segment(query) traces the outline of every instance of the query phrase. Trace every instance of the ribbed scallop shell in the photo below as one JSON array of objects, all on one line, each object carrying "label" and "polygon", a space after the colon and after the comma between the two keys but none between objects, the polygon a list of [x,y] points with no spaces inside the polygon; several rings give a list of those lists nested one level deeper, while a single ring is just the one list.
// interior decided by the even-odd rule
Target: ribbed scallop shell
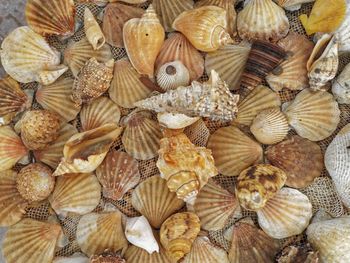
[{"label": "ribbed scallop shell", "polygon": [[85,34],[89,42],[92,46],[94,50],[97,50],[101,48],[105,43],[105,38],[99,25],[94,16],[88,7],[85,7],[84,14],[84,28]]},{"label": "ribbed scallop shell", "polygon": [[152,91],[142,83],[140,79],[141,75],[136,71],[128,60],[124,59],[116,61],[114,69],[114,76],[112,80],[111,85],[108,91],[111,99],[120,106],[126,108],[134,108],[134,103],[140,100],[144,99],[148,97]]},{"label": "ribbed scallop shell", "polygon": [[127,251],[125,253],[125,259],[126,259],[128,263],[172,263],[174,262],[169,256],[162,246],[160,246],[160,251],[159,253],[153,252],[155,253],[150,254],[145,250],[140,248],[133,245],[128,247]]},{"label": "ribbed scallop shell", "polygon": [[140,175],[138,167],[138,162],[133,158],[127,154],[123,152],[118,152],[114,150],[108,153],[101,165],[97,168],[96,173],[97,177],[99,181],[103,187],[103,194],[106,198],[110,198],[116,200],[120,200],[127,191],[134,187],[139,183],[140,179]]},{"label": "ribbed scallop shell", "polygon": [[215,162],[215,164],[221,174],[228,176],[237,176],[241,171],[250,166],[256,163],[259,163],[262,159],[263,151],[261,145],[246,135],[235,126],[230,126],[228,127],[220,128],[210,136],[207,147],[212,150],[212,152]]},{"label": "ribbed scallop shell", "polygon": [[157,83],[163,90],[164,91],[175,89],[181,86],[188,86],[190,83],[190,79],[189,72],[185,66],[179,61],[172,61],[174,62],[169,62],[160,67],[156,75]]},{"label": "ribbed scallop shell", "polygon": [[307,196],[294,189],[285,187],[280,190],[273,198],[269,200],[263,208],[257,211],[259,225],[268,235],[274,238],[284,238],[299,234],[303,232],[309,224],[309,222],[312,216],[312,206]]},{"label": "ribbed scallop shell", "polygon": [[171,62],[177,60],[181,61],[186,67],[189,71],[191,81],[196,80],[203,75],[204,69],[204,60],[202,56],[198,50],[196,50],[183,34],[175,32],[169,35],[163,44],[155,63],[155,72],[158,72],[159,68],[166,63]]},{"label": "ribbed scallop shell", "polygon": [[314,2],[316,0],[277,0],[276,3],[280,6],[289,11],[294,11],[299,10],[304,3]]},{"label": "ribbed scallop shell", "polygon": [[244,39],[251,40],[257,40],[257,39],[275,42],[280,39],[284,37],[288,34],[289,28],[289,22],[284,10],[276,4],[271,0],[252,0],[247,3],[242,11],[238,13],[237,20],[237,29],[240,37]]},{"label": "ribbed scallop shell", "polygon": [[37,221],[33,219],[26,218],[10,228],[7,232],[2,245],[2,252],[7,263],[27,263],[50,262],[54,259],[55,247],[62,232],[60,225]]},{"label": "ribbed scallop shell", "polygon": [[346,66],[333,82],[332,87],[332,92],[339,104],[350,104],[350,83],[349,79],[350,73],[350,64],[347,64]]},{"label": "ribbed scallop shell", "polygon": [[284,111],[288,119],[289,125],[292,126],[299,135],[312,141],[320,141],[330,136],[335,131],[340,119],[340,111],[338,107],[338,104],[330,93],[322,91],[317,91],[313,92],[309,88],[300,92],[292,102]]},{"label": "ribbed scallop shell", "polygon": [[285,115],[281,112],[279,108],[271,108],[262,111],[255,117],[250,128],[250,130],[258,141],[263,144],[273,144],[277,143],[281,141],[285,138],[288,133],[289,127],[287,119]]},{"label": "ribbed scallop shell", "polygon": [[122,216],[121,212],[117,211],[118,212],[99,213],[91,213],[83,216],[80,220],[77,226],[77,230],[76,235],[77,241],[82,251],[89,256],[103,253],[107,249],[112,251],[116,251],[120,250],[125,251],[128,245],[128,241],[126,240],[122,226]]},{"label": "ribbed scallop shell", "polygon": [[158,176],[153,176],[140,183],[135,189],[132,194],[132,204],[134,208],[147,218],[150,224],[155,228],[160,228],[161,224],[171,215],[181,208],[184,204],[184,202],[176,197],[176,193],[170,192],[166,184],[166,180],[157,175]]}]

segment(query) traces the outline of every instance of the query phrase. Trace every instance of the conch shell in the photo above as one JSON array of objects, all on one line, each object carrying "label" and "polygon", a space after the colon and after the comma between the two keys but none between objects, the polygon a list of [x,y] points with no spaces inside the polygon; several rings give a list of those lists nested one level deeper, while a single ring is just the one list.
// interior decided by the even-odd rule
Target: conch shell
[{"label": "conch shell", "polygon": [[347,64],[346,66],[336,79],[334,81],[332,85],[332,92],[339,104],[350,104],[350,83],[349,79],[350,73],[350,64]]},{"label": "conch shell", "polygon": [[91,45],[92,45],[94,50],[97,50],[101,48],[105,43],[105,38],[102,32],[100,27],[89,8],[85,7],[84,16],[84,28],[86,36]]}]

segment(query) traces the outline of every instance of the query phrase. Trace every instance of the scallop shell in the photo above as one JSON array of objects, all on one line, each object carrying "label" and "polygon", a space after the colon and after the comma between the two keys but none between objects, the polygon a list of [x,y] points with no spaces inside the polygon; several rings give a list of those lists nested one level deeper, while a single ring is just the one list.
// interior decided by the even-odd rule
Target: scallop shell
[{"label": "scallop shell", "polygon": [[171,215],[182,207],[185,203],[180,199],[176,198],[176,194],[170,191],[166,185],[166,181],[158,176],[152,176],[139,184],[135,189],[132,194],[132,204],[134,208],[147,218],[150,224],[155,228],[159,228],[166,219]]},{"label": "scallop shell", "polygon": [[204,60],[201,54],[193,46],[187,39],[183,34],[175,32],[169,35],[162,46],[155,63],[155,72],[158,72],[159,68],[166,63],[178,60],[182,62],[184,66],[188,69],[190,76],[190,81],[196,80],[203,75],[204,69]]},{"label": "scallop shell", "polygon": [[151,4],[141,18],[134,18],[128,21],[124,24],[123,31],[123,39],[126,51],[131,62],[134,67],[138,73],[147,75],[152,79],[154,72],[154,67],[155,61],[164,41],[165,33],[163,28],[158,19],[154,9]]},{"label": "scallop shell", "polygon": [[287,58],[270,73],[267,75],[266,80],[271,88],[276,91],[279,91],[285,88],[292,90],[301,90],[309,86],[309,80],[307,75],[308,73],[306,65],[309,58],[313,50],[314,44],[304,36],[296,33],[290,32],[286,38],[282,39],[277,44],[284,49],[287,54]]},{"label": "scallop shell", "polygon": [[128,263],[173,263],[174,261],[170,258],[168,254],[160,244],[160,252],[158,253],[154,253],[150,254],[146,251],[145,250],[132,245],[133,246],[129,246],[125,254],[125,257]]},{"label": "scallop shell", "polygon": [[220,7],[214,6],[205,6],[190,10],[185,11],[178,16],[174,21],[172,26],[176,30],[184,34],[192,44],[196,48],[201,51],[207,52],[214,51],[228,44],[233,43],[233,41],[229,35],[226,30],[227,26],[226,15],[226,10]]},{"label": "scallop shell", "polygon": [[350,84],[349,80],[350,70],[350,64],[347,64],[345,68],[343,70],[338,76],[335,80],[332,85],[332,92],[339,104],[350,104]]},{"label": "scallop shell", "polygon": [[95,213],[91,213],[83,216],[80,220],[77,226],[77,230],[76,235],[77,241],[82,251],[89,256],[103,253],[107,248],[111,251],[116,251],[120,250],[125,251],[128,245],[128,243],[124,235],[124,232],[122,226],[122,214],[118,211],[116,212],[101,213],[99,214]]},{"label": "scallop shell", "polygon": [[312,216],[312,206],[307,196],[295,189],[284,187],[274,197],[269,200],[263,208],[257,211],[259,225],[269,236],[280,239],[285,238],[302,233],[307,227]]},{"label": "scallop shell", "polygon": [[96,173],[98,179],[103,187],[103,194],[106,198],[110,198],[114,200],[120,200],[126,192],[134,187],[139,183],[140,179],[140,175],[138,167],[138,162],[133,158],[127,154],[123,152],[118,152],[114,150],[108,153],[101,165],[97,168]]},{"label": "scallop shell", "polygon": [[225,127],[219,129],[210,136],[207,147],[212,150],[212,152],[215,162],[216,167],[220,173],[226,176],[237,176],[241,171],[250,166],[261,161],[263,156],[263,150],[260,144],[250,138],[241,131],[237,127],[233,126]]},{"label": "scallop shell", "polygon": [[105,38],[99,25],[95,19],[94,15],[92,13],[89,8],[85,7],[84,14],[84,28],[85,34],[89,42],[92,46],[94,50],[97,50],[101,48],[105,43]]},{"label": "scallop shell", "polygon": [[193,213],[187,212],[182,213],[178,213],[171,216],[162,224],[160,231],[160,239],[161,243],[170,256],[177,261],[181,259],[191,251],[192,244],[200,231],[200,221],[198,217]]},{"label": "scallop shell", "polygon": [[50,262],[52,261],[54,257],[55,247],[62,232],[60,225],[37,221],[33,219],[26,218],[8,229],[2,245],[3,250],[2,251],[5,259],[7,263],[27,263]]},{"label": "scallop shell", "polygon": [[211,70],[217,71],[222,78],[228,85],[231,90],[235,90],[239,88],[242,73],[243,73],[250,50],[250,45],[244,45],[228,45],[216,51],[207,54],[205,60],[205,66],[206,72],[209,76]]},{"label": "scallop shell", "polygon": [[95,175],[91,174],[67,174],[58,178],[56,184],[54,191],[49,199],[51,206],[55,211],[57,215],[66,216],[70,212],[77,214],[82,215],[92,212],[96,208],[100,201],[101,197],[101,187]]},{"label": "scallop shell", "polygon": [[299,135],[312,141],[320,141],[330,136],[335,131],[340,120],[340,111],[337,103],[331,94],[321,91],[316,91],[314,92],[308,89],[305,89],[298,94],[292,103],[288,105],[284,112],[288,119],[289,125],[293,127],[297,133]]},{"label": "scallop shell", "polygon": [[290,137],[286,140],[276,145],[268,147],[265,156],[271,164],[285,171],[287,175],[286,185],[295,188],[304,188],[311,184],[315,178],[321,175],[323,168],[323,155],[320,146],[313,142],[295,135]]},{"label": "scallop shell", "polygon": [[168,113],[164,112],[166,113],[158,113],[157,116],[158,121],[160,125],[161,126],[170,129],[181,129],[189,126],[199,120],[199,118],[197,117],[189,117],[183,114],[178,114]]},{"label": "scallop shell", "polygon": [[160,87],[161,87],[163,91],[172,90],[177,88],[181,86],[188,86],[190,83],[190,79],[189,72],[185,66],[180,62],[182,61],[172,61],[174,62],[169,62],[160,67],[156,75],[157,82]]},{"label": "scallop shell", "polygon": [[316,0],[277,0],[276,3],[280,6],[289,11],[295,11],[300,9],[302,5],[302,4],[307,3],[313,2]]}]

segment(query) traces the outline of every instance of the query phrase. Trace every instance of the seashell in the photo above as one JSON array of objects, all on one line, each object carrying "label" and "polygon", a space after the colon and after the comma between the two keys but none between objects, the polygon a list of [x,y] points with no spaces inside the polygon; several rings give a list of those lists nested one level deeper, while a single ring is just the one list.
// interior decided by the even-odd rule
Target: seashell
[{"label": "seashell", "polygon": [[[90,263],[90,259],[88,257],[84,256],[77,254],[79,255],[74,254],[73,256],[67,257],[56,257],[53,261],[53,263]],[[98,262],[93,262],[96,263]]]},{"label": "seashell", "polygon": [[132,64],[139,74],[144,74],[152,78],[154,73],[154,67],[155,61],[164,41],[165,35],[164,30],[158,19],[154,9],[151,4],[141,18],[134,18],[129,20],[124,24],[123,31],[123,38],[125,49]]},{"label": "seashell", "polygon": [[344,20],[338,28],[333,32],[337,39],[338,43],[338,52],[349,52],[350,50],[350,29],[349,25],[350,21],[349,17],[350,9],[349,5],[347,3],[347,7],[346,14]]},{"label": "seashell", "polygon": [[123,152],[118,152],[114,150],[109,152],[104,160],[101,165],[97,168],[96,173],[98,179],[103,187],[103,194],[106,198],[110,198],[114,200],[120,200],[126,192],[134,187],[139,183],[140,179],[140,175],[138,167],[138,162],[133,158],[127,154]]},{"label": "seashell", "polygon": [[51,206],[57,214],[65,217],[67,213],[71,212],[76,214],[83,215],[92,212],[96,208],[100,201],[101,197],[101,187],[95,175],[91,174],[68,174],[63,176],[58,177],[55,188],[52,194],[49,199]]},{"label": "seashell", "polygon": [[289,128],[287,119],[285,115],[281,112],[279,108],[271,108],[262,111],[256,116],[251,125],[250,130],[258,141],[263,144],[274,144],[279,142],[283,140],[287,136]]},{"label": "seashell", "polygon": [[2,252],[7,263],[27,263],[48,262],[52,262],[55,254],[55,247],[62,232],[61,225],[43,222],[32,219],[26,218],[8,229],[2,245]]},{"label": "seashell", "polygon": [[188,86],[190,83],[190,77],[189,72],[185,66],[180,62],[182,61],[172,61],[174,62],[169,62],[160,67],[156,75],[157,83],[161,88],[164,91],[172,90],[177,88],[181,86]]},{"label": "seashell", "polygon": [[286,247],[280,252],[276,258],[276,262],[281,263],[303,262],[314,263],[318,263],[319,261],[318,251],[316,252],[311,249],[309,242],[305,245],[298,246],[292,245]]},{"label": "seashell", "polygon": [[146,218],[143,216],[138,217],[128,218],[126,222],[125,233],[126,239],[132,244],[145,250],[150,254],[154,252],[160,253],[159,252],[159,247],[157,242],[153,235],[152,229]]},{"label": "seashell", "polygon": [[52,70],[56,69],[60,62],[60,53],[51,47],[49,45],[42,36],[36,33],[26,26],[19,27],[12,31],[3,41],[1,45],[1,62],[6,72],[15,80],[22,83],[27,83],[35,81],[39,81],[39,74],[41,71]]},{"label": "seashell", "polygon": [[126,263],[125,259],[123,259],[119,253],[117,253],[109,252],[107,249],[105,252],[100,255],[95,255],[91,257],[89,262],[92,263]]},{"label": "seashell", "polygon": [[100,165],[107,154],[110,147],[122,132],[123,129],[114,124],[106,124],[98,128],[73,135],[65,144],[63,150],[63,157],[60,163],[54,172],[54,176],[63,175],[69,173],[88,173],[92,172]]},{"label": "seashell", "polygon": [[190,76],[190,81],[196,80],[203,75],[204,69],[204,60],[202,56],[198,50],[196,50],[183,34],[175,32],[169,35],[162,46],[155,63],[155,72],[158,72],[160,67],[166,63],[178,60],[188,69]]},{"label": "seashell", "polygon": [[109,2],[118,2],[118,1],[131,4],[140,4],[145,2],[148,0],[109,0]]},{"label": "seashell", "polygon": [[25,113],[21,120],[21,137],[24,143],[28,149],[35,150],[42,149],[46,147],[50,143],[54,141],[58,137],[60,128],[60,119],[58,114],[47,110],[32,110]]},{"label": "seashell", "polygon": [[350,73],[350,64],[347,64],[345,68],[343,70],[334,81],[332,85],[332,92],[334,96],[339,104],[350,104],[350,83],[348,77]]},{"label": "seashell", "polygon": [[10,126],[0,126],[0,171],[4,171],[9,169],[13,167],[16,163],[28,154],[28,151],[20,138]]},{"label": "seashell", "polygon": [[266,80],[271,88],[276,92],[281,90],[284,88],[292,90],[301,90],[307,88],[309,85],[308,72],[306,66],[308,60],[313,50],[314,44],[304,36],[296,33],[290,32],[286,38],[282,39],[277,44],[284,49],[287,54],[286,59],[271,72],[267,75]]},{"label": "seashell", "polygon": [[260,144],[253,140],[237,128],[238,127],[232,126],[220,128],[216,131],[210,136],[207,147],[212,150],[212,152],[215,162],[215,164],[218,169],[219,173],[228,176],[237,176],[241,171],[254,164],[258,163],[262,160],[263,156],[263,152],[262,148]]},{"label": "seashell", "polygon": [[268,147],[265,156],[271,164],[285,171],[287,175],[286,185],[295,188],[304,188],[311,184],[315,178],[321,175],[323,168],[323,155],[320,146],[313,142],[295,135],[290,137],[286,140],[276,145]]},{"label": "seashell", "polygon": [[45,85],[49,85],[53,83],[62,75],[68,70],[68,67],[64,65],[60,65],[55,68],[56,69],[50,70],[43,70],[39,72],[38,71],[37,81],[42,84]]},{"label": "seashell", "polygon": [[104,45],[106,41],[101,29],[97,21],[96,21],[94,16],[88,7],[85,7],[84,14],[84,28],[85,34],[89,42],[92,46],[94,50],[98,50],[99,49]]},{"label": "seashell", "polygon": [[277,0],[276,3],[280,6],[284,8],[285,10],[292,11],[296,11],[300,9],[302,5],[302,4],[307,3],[313,2],[316,0]]},{"label": "seashell", "polygon": [[264,207],[269,200],[275,196],[278,191],[282,188],[287,178],[287,176],[285,172],[279,168],[268,164],[259,164],[250,167],[242,171],[239,176],[237,182],[236,189],[236,196],[241,206],[248,210],[256,211]]},{"label": "seashell", "polygon": [[20,195],[17,189],[16,184],[17,173],[12,170],[6,170],[1,172],[0,173],[0,226],[3,227],[14,225],[22,219],[26,212],[25,210],[28,205],[27,201]]},{"label": "seashell", "polygon": [[139,212],[147,218],[151,226],[155,228],[159,228],[166,219],[171,215],[182,207],[185,203],[180,199],[176,198],[176,194],[170,191],[166,185],[166,181],[158,176],[152,176],[139,184],[132,193],[132,206]]},{"label": "seashell", "polygon": [[209,76],[211,70],[217,71],[221,77],[228,85],[231,90],[235,90],[239,88],[242,73],[243,73],[250,50],[250,45],[243,44],[245,45],[228,45],[218,50],[213,52],[207,53],[205,60],[205,66],[206,72]]},{"label": "seashell", "polygon": [[124,47],[123,38],[123,27],[126,22],[131,19],[135,18],[139,18],[143,15],[144,11],[143,9],[137,7],[126,5],[118,3],[113,3],[107,5],[104,11],[103,22],[102,29],[106,39],[107,43],[113,46],[120,47]]},{"label": "seashell", "polygon": [[[241,86],[249,89],[253,89],[260,85],[266,76],[283,61],[287,54],[283,48],[276,44],[271,43],[263,41],[258,40],[253,42],[247,61],[244,71],[241,78]],[[272,1],[270,0],[262,0],[265,1]],[[251,1],[257,1],[253,0]]]},{"label": "seashell", "polygon": [[171,27],[175,19],[183,12],[192,9],[194,4],[193,0],[155,0],[151,2],[166,32],[170,32],[175,30]]},{"label": "seashell", "polygon": [[195,48],[201,51],[205,52],[209,52],[214,51],[228,44],[234,43],[229,34],[226,30],[227,26],[226,15],[226,10],[220,7],[214,6],[204,6],[194,9],[185,11],[180,14],[174,21],[172,27],[186,36]]},{"label": "seashell", "polygon": [[178,198],[182,199],[186,202],[192,204],[198,193],[208,181],[212,177],[218,174],[218,172],[214,164],[214,160],[211,154],[211,151],[203,147],[196,147],[185,134],[180,133],[175,135],[163,138],[160,142],[159,157],[156,164],[160,172],[161,177],[167,180],[167,186],[171,192],[176,192]]},{"label": "seashell", "polygon": [[271,0],[254,0],[247,2],[242,11],[238,13],[237,18],[237,29],[239,36],[243,39],[250,40],[263,40],[268,41],[275,42],[283,38],[288,34],[289,28],[289,22],[284,10]]},{"label": "seashell", "polygon": [[75,77],[77,77],[80,71],[86,63],[93,57],[95,57],[97,61],[101,63],[105,63],[113,59],[113,56],[109,46],[105,44],[98,50],[94,50],[90,43],[88,41],[86,37],[77,42],[70,41],[63,54],[64,56],[64,64],[68,65],[72,72]]},{"label": "seashell", "polygon": [[197,197],[194,203],[193,208],[194,212],[196,213],[200,220],[201,228],[206,230],[213,231],[219,230],[223,228],[227,224],[229,219],[233,217],[237,218],[241,216],[241,210],[238,202],[233,194],[224,189],[213,181],[209,179],[209,182],[202,188]]},{"label": "seashell", "polygon": [[125,251],[128,245],[128,243],[124,235],[124,232],[122,226],[122,214],[118,211],[114,212],[102,213],[92,213],[84,215],[80,220],[77,226],[76,238],[77,242],[81,249],[83,253],[89,256],[103,253],[107,248],[111,251],[116,251],[120,250]]},{"label": "seashell", "polygon": [[306,138],[312,141],[319,141],[324,139],[331,135],[335,131],[340,119],[340,111],[337,103],[331,94],[321,91],[316,91],[314,92],[308,89],[305,89],[298,94],[292,103],[288,105],[284,112],[288,118],[289,125],[293,127],[299,136]]},{"label": "seashell", "polygon": [[55,1],[37,0],[28,0],[26,4],[25,14],[27,23],[35,32],[44,36],[53,35],[58,35],[68,37],[74,34],[74,27],[75,6],[73,0],[59,0]]},{"label": "seashell", "polygon": [[259,225],[264,231],[267,234],[271,237],[279,239],[288,237],[302,233],[307,227],[312,216],[312,206],[307,196],[295,189],[284,187],[274,197],[269,200],[263,208],[257,211]]},{"label": "seashell", "polygon": [[168,113],[164,112],[165,113],[158,113],[157,116],[158,121],[160,125],[161,126],[170,129],[181,129],[187,127],[191,125],[200,119],[201,118],[195,117],[188,117],[187,115],[181,114]]},{"label": "seashell", "polygon": [[236,104],[240,96],[231,94],[225,82],[221,80],[218,74],[213,69],[209,81],[205,83],[200,83],[196,81],[192,82],[191,86],[185,87],[180,87],[175,90],[170,90],[165,93],[135,103],[134,106],[146,109],[152,110],[159,112],[181,113],[191,117],[207,117],[214,121],[217,120],[228,121],[233,119],[237,110]]},{"label": "seashell", "polygon": [[172,263],[174,262],[170,257],[163,247],[160,244],[160,249],[159,253],[154,253],[150,254],[146,251],[145,250],[132,245],[133,246],[129,246],[125,254],[125,257],[128,263]]},{"label": "seashell", "polygon": [[198,217],[193,213],[189,212],[185,212],[181,213],[178,213],[171,216],[162,224],[160,231],[160,239],[161,243],[170,256],[177,261],[181,259],[190,252],[193,243],[197,236],[200,231],[200,221]]}]

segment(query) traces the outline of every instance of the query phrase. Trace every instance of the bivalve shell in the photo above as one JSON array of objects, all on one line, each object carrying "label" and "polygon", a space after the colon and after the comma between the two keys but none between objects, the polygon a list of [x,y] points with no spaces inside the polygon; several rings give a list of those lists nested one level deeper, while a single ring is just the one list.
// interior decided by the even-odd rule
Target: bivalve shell
[{"label": "bivalve shell", "polygon": [[161,245],[160,244],[160,249],[159,253],[154,253],[150,254],[145,250],[133,245],[129,246],[125,254],[125,257],[128,263],[172,263],[174,262],[170,257],[169,255]]},{"label": "bivalve shell", "polygon": [[160,67],[156,75],[157,83],[164,91],[175,89],[181,86],[188,86],[190,83],[190,79],[189,72],[185,66],[179,61],[172,61],[174,62],[169,62]]}]

